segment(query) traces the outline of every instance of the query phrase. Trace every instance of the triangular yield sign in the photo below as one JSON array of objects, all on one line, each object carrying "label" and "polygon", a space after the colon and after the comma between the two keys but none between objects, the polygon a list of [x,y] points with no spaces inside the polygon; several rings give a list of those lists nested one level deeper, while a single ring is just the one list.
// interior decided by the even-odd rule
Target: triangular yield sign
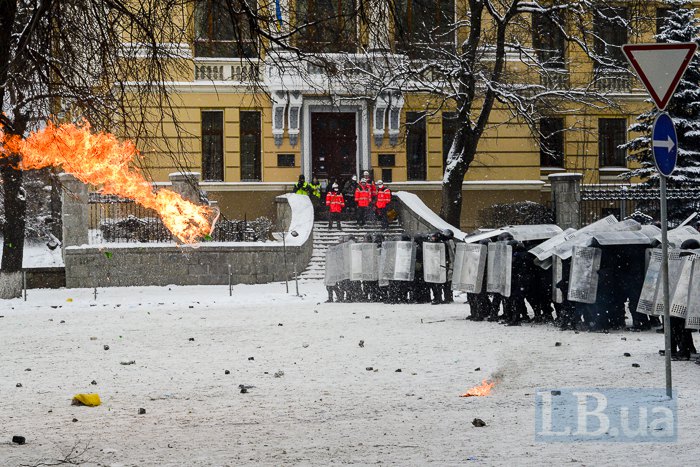
[{"label": "triangular yield sign", "polygon": [[697,47],[697,43],[676,43],[666,44],[625,44],[622,48],[628,60],[638,75],[656,105],[660,110],[664,110],[667,106],[681,79],[692,59]]}]

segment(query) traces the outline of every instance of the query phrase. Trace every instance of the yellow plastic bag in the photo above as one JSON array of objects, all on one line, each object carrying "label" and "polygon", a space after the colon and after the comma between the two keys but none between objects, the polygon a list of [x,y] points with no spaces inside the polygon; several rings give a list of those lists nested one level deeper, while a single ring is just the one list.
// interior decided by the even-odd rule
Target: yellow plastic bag
[{"label": "yellow plastic bag", "polygon": [[73,398],[72,405],[83,405],[93,407],[101,405],[101,401],[98,394],[76,394]]}]

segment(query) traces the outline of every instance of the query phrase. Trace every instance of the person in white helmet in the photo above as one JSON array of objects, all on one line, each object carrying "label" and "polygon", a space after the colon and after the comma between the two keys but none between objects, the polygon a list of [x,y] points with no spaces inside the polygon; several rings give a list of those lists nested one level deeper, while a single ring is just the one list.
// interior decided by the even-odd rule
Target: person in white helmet
[{"label": "person in white helmet", "polygon": [[337,183],[333,183],[331,191],[328,192],[326,196],[326,205],[329,209],[329,230],[331,229],[334,221],[336,221],[338,230],[341,230],[340,215],[345,205],[343,194],[339,192],[339,188]]},{"label": "person in white helmet", "polygon": [[355,212],[356,207],[355,192],[358,186],[357,175],[352,175],[351,179],[347,180],[343,186],[342,193],[344,197],[346,205],[346,212]]}]

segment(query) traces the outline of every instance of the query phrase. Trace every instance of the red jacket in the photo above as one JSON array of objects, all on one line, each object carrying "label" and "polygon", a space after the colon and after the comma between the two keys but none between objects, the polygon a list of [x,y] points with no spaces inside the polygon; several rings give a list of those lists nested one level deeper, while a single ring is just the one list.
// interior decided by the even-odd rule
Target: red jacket
[{"label": "red jacket", "polygon": [[385,208],[391,200],[391,194],[390,190],[386,187],[377,191],[376,207],[380,209]]},{"label": "red jacket", "polygon": [[326,206],[328,206],[331,213],[340,213],[345,205],[344,198],[342,194],[338,192],[331,191],[327,193],[326,200]]},{"label": "red jacket", "polygon": [[355,192],[355,200],[358,207],[368,207],[370,203],[371,199],[371,195],[369,190],[365,187],[359,186]]}]

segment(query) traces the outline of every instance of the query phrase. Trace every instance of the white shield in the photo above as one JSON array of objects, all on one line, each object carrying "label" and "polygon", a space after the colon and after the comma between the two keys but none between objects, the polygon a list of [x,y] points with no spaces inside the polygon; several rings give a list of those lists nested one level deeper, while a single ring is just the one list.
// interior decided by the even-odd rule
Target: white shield
[{"label": "white shield", "polygon": [[380,254],[381,273],[379,277],[380,279],[380,285],[384,286],[388,285],[388,281],[394,280],[396,257],[396,246],[397,242],[393,241],[386,241],[382,243],[382,250]]},{"label": "white shield", "polygon": [[363,280],[363,244],[352,244],[350,247],[350,280],[357,281]]},{"label": "white shield", "polygon": [[342,255],[339,255],[339,245],[332,245],[327,250],[325,256],[326,259],[325,264],[324,286],[334,286],[338,283],[342,267]]},{"label": "white shield", "polygon": [[427,283],[443,283],[447,280],[446,257],[445,245],[442,243],[427,243],[423,243],[423,269],[424,281]]},{"label": "white shield", "polygon": [[452,282],[452,290],[464,291],[470,293],[480,293],[482,290],[482,285],[487,255],[487,245],[460,243],[456,245],[456,249]]},{"label": "white shield", "polygon": [[691,279],[689,285],[689,295],[687,305],[686,328],[693,329],[700,329],[700,260],[695,260],[693,264]]},{"label": "white shield", "polygon": [[661,267],[662,253],[660,249],[649,249],[649,260],[641,293],[638,304],[637,311],[649,315],[655,315],[655,305]]},{"label": "white shield", "polygon": [[[684,257],[680,257],[681,250],[673,249],[674,250],[668,249],[668,272],[669,294],[670,298],[674,296],[675,290],[681,275],[684,263]],[[662,291],[661,278],[659,275],[655,305],[655,314],[660,316],[664,314],[663,292]]]},{"label": "white shield", "polygon": [[378,281],[378,276],[379,249],[376,244],[372,243],[365,243],[362,250],[363,272],[363,281]]},{"label": "white shield", "polygon": [[398,241],[396,247],[394,276],[394,280],[401,281],[413,281],[415,274],[415,263],[416,251],[415,244],[411,241]]},{"label": "white shield", "polygon": [[509,297],[511,292],[512,266],[512,247],[504,242],[496,242],[488,245],[488,251],[487,288],[487,292],[498,293],[505,297]]},{"label": "white shield", "polygon": [[384,246],[386,242],[384,242],[379,250],[379,253],[377,259],[377,266],[378,282],[380,287],[385,287],[389,285],[389,280],[385,276],[384,272],[387,261],[386,257],[387,253],[386,249]]},{"label": "white shield", "polygon": [[556,256],[552,256],[552,300],[556,303],[563,304],[563,291],[556,286],[562,281],[563,277],[563,262],[560,258]]},{"label": "white shield", "polygon": [[569,281],[568,300],[577,302],[590,304],[595,303],[597,297],[598,279],[598,273],[602,256],[602,250],[598,248],[584,247],[575,246],[572,251],[572,260]]},{"label": "white shield", "polygon": [[339,277],[339,281],[350,280],[351,275],[352,259],[352,251],[351,249],[355,242],[345,242],[340,245],[340,252],[342,269]]},{"label": "white shield", "polygon": [[690,285],[694,263],[697,257],[693,255],[682,257],[682,270],[674,292],[671,296],[670,316],[681,318],[685,320],[687,316]]},{"label": "white shield", "polygon": [[506,227],[505,230],[511,234],[515,240],[523,242],[528,241],[549,239],[563,232],[559,226],[551,224],[541,224],[539,225],[519,225]]}]

